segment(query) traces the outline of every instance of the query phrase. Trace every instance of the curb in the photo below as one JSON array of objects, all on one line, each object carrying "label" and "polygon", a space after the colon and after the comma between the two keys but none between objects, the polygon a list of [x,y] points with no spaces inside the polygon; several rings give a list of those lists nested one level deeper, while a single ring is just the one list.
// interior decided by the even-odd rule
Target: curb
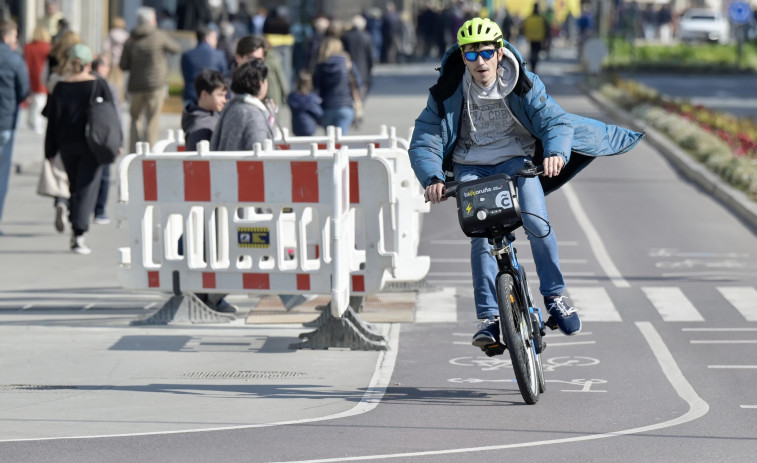
[{"label": "curb", "polygon": [[692,159],[690,155],[660,132],[638,119],[630,113],[620,108],[596,91],[582,87],[589,98],[605,110],[614,118],[637,131],[645,132],[645,140],[651,144],[667,159],[669,163],[687,179],[718,200],[746,224],[753,232],[757,233],[757,202],[752,201],[745,193],[733,187],[707,168],[702,164]]}]

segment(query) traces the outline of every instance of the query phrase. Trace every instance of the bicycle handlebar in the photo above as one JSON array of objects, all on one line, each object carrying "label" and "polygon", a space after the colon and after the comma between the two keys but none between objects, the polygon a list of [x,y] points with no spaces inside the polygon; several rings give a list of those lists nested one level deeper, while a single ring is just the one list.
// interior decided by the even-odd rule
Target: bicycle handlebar
[{"label": "bicycle handlebar", "polygon": [[[520,177],[532,178],[544,174],[544,165],[535,165],[528,160],[525,167],[517,172],[512,178],[514,179]],[[443,198],[455,197],[459,183],[458,181],[451,181],[446,183],[442,197]]]}]

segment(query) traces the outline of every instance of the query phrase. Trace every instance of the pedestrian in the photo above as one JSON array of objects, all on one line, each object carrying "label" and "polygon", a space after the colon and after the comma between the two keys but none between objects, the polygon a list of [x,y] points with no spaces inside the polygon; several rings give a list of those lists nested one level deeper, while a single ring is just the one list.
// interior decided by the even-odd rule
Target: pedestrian
[{"label": "pedestrian", "polygon": [[373,56],[373,44],[370,36],[366,31],[366,19],[361,15],[355,15],[352,19],[352,28],[345,32],[341,38],[345,51],[349,56],[353,65],[360,76],[361,84],[359,90],[360,98],[364,103],[370,89],[372,81],[372,72],[374,63]]},{"label": "pedestrian", "polygon": [[396,63],[399,50],[399,39],[402,29],[402,23],[395,5],[391,0],[385,4],[385,11],[381,19],[381,54],[380,59],[381,63]]},{"label": "pedestrian", "polygon": [[[48,101],[58,82],[64,79],[70,72],[70,66],[67,65],[69,60],[69,50],[75,45],[81,43],[81,38],[77,32],[70,30],[64,30],[61,35],[58,41],[53,44],[48,60],[48,66],[49,72],[46,83],[48,94]],[[55,214],[53,223],[56,230],[60,233],[64,233],[68,224],[69,210],[69,194],[52,196]],[[67,176],[64,169],[60,167],[64,163],[59,159],[51,159],[50,163],[56,177],[61,185],[68,185]],[[43,115],[48,114],[43,111]]]},{"label": "pedestrian", "polygon": [[[285,98],[288,93],[289,89],[281,62],[278,54],[269,51],[269,46],[265,38],[262,36],[251,35],[240,38],[237,44],[235,56],[236,68],[251,60],[257,58],[264,60],[268,73],[268,89],[264,103],[270,108],[270,125],[273,126],[275,117],[280,104],[286,104]],[[226,81],[231,83],[231,75]]]},{"label": "pedestrian", "polygon": [[129,146],[130,152],[136,152],[136,143],[142,141],[154,145],[158,139],[159,116],[165,99],[168,75],[168,66],[166,55],[180,53],[181,47],[164,32],[157,28],[157,21],[155,9],[148,7],[139,7],[137,11],[137,26],[132,30],[129,40],[125,43],[120,62],[121,70],[130,71],[127,87],[130,101],[129,113],[131,117]]},{"label": "pedestrian", "polygon": [[[289,8],[284,5],[279,5],[272,10],[267,17],[263,25],[263,35],[269,45],[266,52],[273,52],[277,53],[284,73],[284,84],[282,96],[287,96],[293,77],[292,63],[293,47],[295,39],[291,32],[291,21],[289,15]],[[284,100],[276,102],[278,104],[284,104]]]},{"label": "pedestrian", "polygon": [[295,136],[312,136],[321,122],[323,115],[323,110],[321,106],[321,99],[314,91],[312,77],[311,73],[304,69],[299,72],[295,90],[288,97],[288,104],[291,112],[292,124],[292,131]]},{"label": "pedestrian", "polygon": [[[196,151],[198,143],[203,140],[210,141],[223,109],[226,105],[228,89],[226,81],[222,73],[216,70],[206,69],[198,74],[194,81],[195,92],[198,96],[197,104],[191,103],[186,106],[182,114],[181,125],[185,134],[186,146],[186,151]],[[234,313],[238,311],[238,307],[228,302],[223,295],[219,295],[203,293],[196,293],[197,297],[213,310],[225,313]],[[183,235],[179,243],[180,254],[183,254]]]},{"label": "pedestrian", "polygon": [[[543,83],[537,75],[527,70],[520,54],[510,43],[504,41],[499,26],[487,18],[474,18],[464,23],[457,33],[457,44],[447,50],[436,85],[431,90],[426,107],[417,119],[410,144],[409,155],[415,174],[425,191],[425,199],[435,205],[442,200],[446,172],[452,172],[456,181],[467,181],[496,174],[514,175],[531,160],[544,166],[544,178],[517,178],[518,194],[525,231],[530,242],[540,283],[539,289],[551,319],[548,324],[557,326],[565,335],[577,334],[582,328],[578,312],[564,298],[565,282],[559,263],[557,241],[553,228],[549,225],[544,196],[562,185],[596,157],[627,152],[641,139],[642,134],[565,112],[547,93]],[[476,313],[479,322],[471,343],[483,350],[499,341],[498,306],[495,289],[498,269],[495,257],[490,254],[492,247],[486,238],[472,238],[471,243],[471,262]]]},{"label": "pedestrian", "polygon": [[45,84],[46,73],[48,59],[51,49],[51,37],[47,29],[42,26],[37,26],[34,30],[31,41],[24,46],[24,57],[29,75],[31,91],[27,113],[27,125],[37,134],[44,134],[43,119],[41,112],[46,103],[48,90]]},{"label": "pedestrian", "polygon": [[38,25],[46,29],[51,37],[54,37],[59,32],[60,20],[65,18],[64,17],[63,13],[59,11],[58,3],[54,0],[47,0],[45,3],[45,14],[36,21]]},{"label": "pedestrian", "polygon": [[196,76],[193,85],[198,96],[198,102],[188,104],[184,109],[181,120],[181,125],[185,135],[185,146],[187,151],[196,151],[198,143],[203,140],[210,141],[221,112],[225,106],[227,100],[228,86],[222,73],[216,70],[205,69]]},{"label": "pedestrian", "polygon": [[115,105],[112,95],[107,85],[96,85],[97,80],[105,82],[92,74],[91,65],[93,58],[91,50],[85,44],[77,44],[69,49],[68,64],[72,70],[64,79],[57,83],[45,109],[48,122],[45,140],[45,156],[49,161],[59,152],[69,180],[70,196],[69,202],[70,206],[69,219],[72,229],[70,244],[71,251],[78,254],[90,254],[91,250],[86,244],[84,238],[89,229],[89,223],[95,208],[102,175],[102,166],[88,145],[85,130],[88,118],[90,101],[98,98]]},{"label": "pedestrian", "polygon": [[[111,173],[111,164],[103,164],[101,167],[102,171],[101,180],[98,192],[94,213],[93,224],[104,225],[110,223],[110,219],[106,211],[107,203],[109,194]],[[102,55],[95,58],[91,64],[91,72],[95,77],[103,79],[107,84],[113,99],[113,103],[118,109],[121,105],[117,89],[111,82],[107,80],[112,68],[108,55]],[[121,111],[117,112],[120,122]]]},{"label": "pedestrian", "polygon": [[342,43],[337,37],[326,37],[321,44],[318,60],[313,77],[314,86],[321,99],[324,113],[321,123],[323,127],[333,126],[341,128],[344,136],[355,118],[355,103],[360,104],[359,97],[352,89],[360,87],[359,75],[351,64],[350,58],[344,51]]},{"label": "pedestrian", "polygon": [[539,61],[539,56],[543,46],[547,41],[548,34],[550,33],[548,23],[545,18],[539,11],[539,3],[534,4],[532,14],[525,19],[522,24],[522,33],[530,45],[530,51],[529,62],[531,72],[537,73],[537,65]]},{"label": "pedestrian", "polygon": [[111,65],[107,79],[116,88],[119,101],[122,102],[125,100],[125,76],[124,72],[119,65],[124,46],[130,35],[126,28],[126,23],[124,19],[120,17],[114,17],[111,22],[111,27],[106,38],[103,42],[102,49],[103,54]]},{"label": "pedestrian", "polygon": [[304,61],[304,68],[312,73],[314,70],[317,63],[318,56],[318,52],[321,43],[325,37],[330,25],[330,20],[321,14],[313,19],[312,24],[313,31],[311,37],[306,42],[306,47]]},{"label": "pedestrian", "polygon": [[198,96],[195,90],[194,82],[197,75],[206,69],[214,70],[224,74],[228,69],[228,64],[222,51],[216,49],[218,42],[218,32],[215,25],[199,26],[196,31],[196,35],[197,43],[196,47],[183,53],[181,57],[181,69],[185,84],[183,92],[184,107],[191,103],[196,105]]},{"label": "pedestrian", "polygon": [[270,114],[264,102],[268,87],[268,69],[262,59],[255,58],[240,65],[234,72],[232,76],[231,90],[234,95],[222,112],[218,121],[210,142],[211,151],[229,151],[252,150],[255,143],[261,143],[267,139],[273,139],[273,134],[269,119]]},{"label": "pedestrian", "polygon": [[[17,54],[18,42],[18,26],[13,20],[1,20],[0,25],[0,70],[0,220],[2,220],[4,204],[9,182],[16,125],[20,104],[26,99],[30,92],[29,74],[23,59]],[[0,235],[4,234],[0,229]]]}]

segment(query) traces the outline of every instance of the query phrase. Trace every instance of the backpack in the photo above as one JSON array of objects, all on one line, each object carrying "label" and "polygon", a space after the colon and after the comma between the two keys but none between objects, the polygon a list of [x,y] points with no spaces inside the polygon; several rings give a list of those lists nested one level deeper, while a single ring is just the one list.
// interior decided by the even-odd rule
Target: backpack
[{"label": "backpack", "polygon": [[[94,82],[90,100],[89,112],[85,130],[87,144],[100,164],[109,164],[114,162],[122,145],[123,137],[118,111],[106,83],[97,77]],[[98,85],[105,85],[105,91],[109,98],[105,99],[101,96],[96,97]]]}]

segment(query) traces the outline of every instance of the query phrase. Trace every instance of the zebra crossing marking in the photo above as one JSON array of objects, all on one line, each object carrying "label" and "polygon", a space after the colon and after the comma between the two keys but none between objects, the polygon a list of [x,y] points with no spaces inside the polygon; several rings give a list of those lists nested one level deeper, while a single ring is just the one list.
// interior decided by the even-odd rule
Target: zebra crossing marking
[{"label": "zebra crossing marking", "polygon": [[620,314],[616,308],[606,290],[602,287],[571,287],[568,291],[569,298],[579,310],[579,314],[582,321],[603,322],[617,322],[622,321]]},{"label": "zebra crossing marking", "polygon": [[703,322],[704,319],[687,297],[683,293],[681,289],[677,287],[641,287],[642,290],[661,316],[664,321],[671,322]]},{"label": "zebra crossing marking", "polygon": [[717,287],[718,290],[728,302],[734,306],[744,317],[748,321],[757,321],[757,290],[753,287]]}]

